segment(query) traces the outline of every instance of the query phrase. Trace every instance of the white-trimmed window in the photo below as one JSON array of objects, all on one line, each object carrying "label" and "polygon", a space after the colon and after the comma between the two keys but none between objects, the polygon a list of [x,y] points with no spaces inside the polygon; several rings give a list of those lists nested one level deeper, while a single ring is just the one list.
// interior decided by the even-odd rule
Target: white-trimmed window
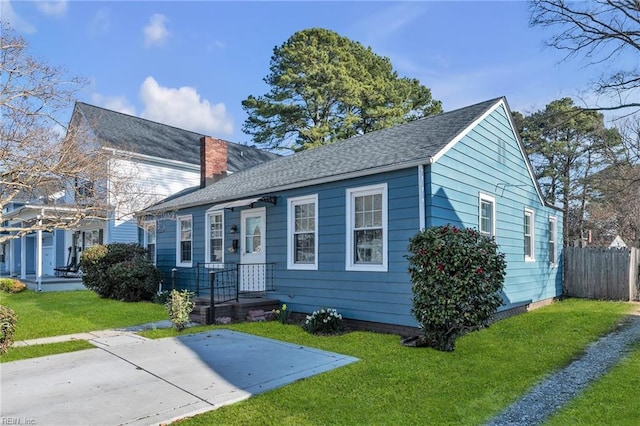
[{"label": "white-trimmed window", "polygon": [[205,255],[206,263],[213,264],[220,264],[224,263],[224,215],[223,211],[211,211],[206,214],[206,228],[205,242],[206,240]]},{"label": "white-trimmed window", "polygon": [[548,245],[549,253],[549,261],[552,267],[557,265],[556,245],[557,237],[557,222],[556,217],[550,215],[548,223],[549,247]]},{"label": "white-trimmed window", "polygon": [[176,262],[178,266],[192,266],[192,215],[180,216],[177,219],[177,243]]},{"label": "white-trimmed window", "polygon": [[317,194],[313,195],[288,199],[288,269],[306,269],[317,270],[318,266],[318,249],[317,226],[318,209]]},{"label": "white-trimmed window", "polygon": [[143,223],[143,245],[147,250],[147,255],[150,261],[155,265],[156,263],[156,221],[147,221]]},{"label": "white-trimmed window", "polygon": [[496,235],[495,231],[496,215],[496,207],[495,198],[485,194],[481,193],[479,195],[479,232],[483,235],[490,237],[495,237]]},{"label": "white-trimmed window", "polygon": [[346,269],[356,271],[387,271],[387,184],[382,184],[351,189],[347,189],[346,198],[347,231],[346,240],[347,244],[346,251]]},{"label": "white-trimmed window", "polygon": [[531,261],[535,260],[535,245],[534,236],[535,228],[534,213],[532,209],[524,208],[524,253],[526,261]]}]

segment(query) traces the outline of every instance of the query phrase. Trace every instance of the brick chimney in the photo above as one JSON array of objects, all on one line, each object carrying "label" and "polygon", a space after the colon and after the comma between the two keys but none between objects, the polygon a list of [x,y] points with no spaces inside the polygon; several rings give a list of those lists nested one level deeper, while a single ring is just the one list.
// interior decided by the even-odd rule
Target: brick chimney
[{"label": "brick chimney", "polygon": [[204,136],[200,140],[200,187],[203,188],[212,183],[226,176],[227,172],[227,142],[219,139],[208,136]]}]

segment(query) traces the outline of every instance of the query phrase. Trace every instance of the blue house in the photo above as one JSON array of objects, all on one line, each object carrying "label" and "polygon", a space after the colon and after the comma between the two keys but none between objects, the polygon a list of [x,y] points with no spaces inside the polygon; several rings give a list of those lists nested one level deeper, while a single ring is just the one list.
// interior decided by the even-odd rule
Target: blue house
[{"label": "blue house", "polygon": [[502,311],[521,309],[547,302],[562,293],[562,211],[544,202],[505,98],[498,98],[273,160],[217,180],[194,192],[168,200],[144,211],[154,219],[156,262],[168,278],[187,270],[205,266],[214,271],[229,263],[252,266],[239,272],[239,292],[262,291],[286,304],[294,312],[309,313],[321,307],[335,308],[346,318],[390,328],[418,325],[411,314],[412,292],[406,257],[409,239],[425,227],[448,224],[473,228],[495,238],[508,263]]}]

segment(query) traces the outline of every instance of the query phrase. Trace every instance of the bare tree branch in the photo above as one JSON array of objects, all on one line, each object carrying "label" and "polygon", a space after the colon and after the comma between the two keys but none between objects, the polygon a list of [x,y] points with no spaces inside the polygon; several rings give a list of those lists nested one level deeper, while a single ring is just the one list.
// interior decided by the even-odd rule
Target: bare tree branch
[{"label": "bare tree branch", "polygon": [[636,91],[640,88],[640,70],[637,59],[628,70],[619,68],[624,66],[613,61],[628,51],[638,59],[640,52],[640,2],[636,0],[598,0],[582,2],[567,2],[563,0],[530,0],[531,13],[530,25],[555,28],[559,31],[548,40],[547,44],[551,47],[568,52],[565,60],[580,55],[591,65],[604,64],[610,65],[609,70],[601,75],[598,81],[593,84],[593,88],[596,93],[617,96],[619,105],[595,106],[591,110],[615,110],[627,108],[640,109],[640,103],[634,100]]}]

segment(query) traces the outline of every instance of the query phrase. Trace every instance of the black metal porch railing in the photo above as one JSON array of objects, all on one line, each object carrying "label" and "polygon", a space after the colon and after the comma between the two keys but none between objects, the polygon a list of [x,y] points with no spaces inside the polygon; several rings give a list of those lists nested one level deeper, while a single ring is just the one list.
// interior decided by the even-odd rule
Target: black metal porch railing
[{"label": "black metal porch railing", "polygon": [[262,296],[268,291],[274,290],[273,281],[274,264],[268,263],[253,264],[219,263],[197,263],[196,266],[185,268],[174,268],[171,272],[171,287],[178,290],[187,290],[194,293],[196,297],[209,297],[215,303],[222,303],[233,300],[237,300],[242,296]]}]

